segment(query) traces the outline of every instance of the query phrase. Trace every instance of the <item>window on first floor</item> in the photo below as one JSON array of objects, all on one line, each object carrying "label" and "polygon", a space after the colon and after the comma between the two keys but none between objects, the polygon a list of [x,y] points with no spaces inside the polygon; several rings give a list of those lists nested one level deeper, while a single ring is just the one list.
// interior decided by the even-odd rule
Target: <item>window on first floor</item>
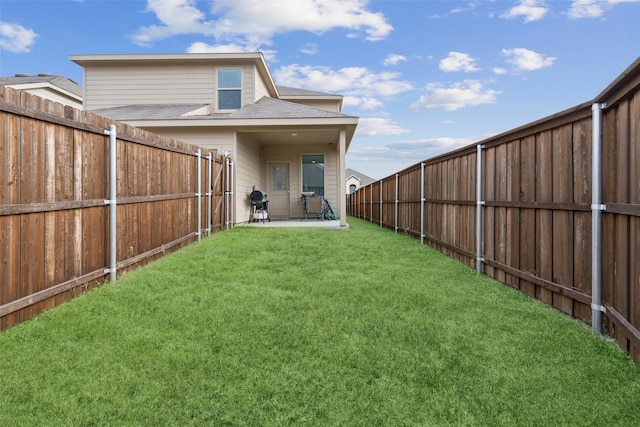
[{"label": "window on first floor", "polygon": [[217,110],[238,110],[241,106],[241,85],[242,80],[241,73],[241,69],[237,68],[217,69],[217,87],[218,89]]},{"label": "window on first floor", "polygon": [[313,192],[319,196],[325,196],[324,185],[325,180],[324,175],[325,166],[324,161],[324,155],[320,154],[316,154],[312,155],[302,155],[302,192]]}]

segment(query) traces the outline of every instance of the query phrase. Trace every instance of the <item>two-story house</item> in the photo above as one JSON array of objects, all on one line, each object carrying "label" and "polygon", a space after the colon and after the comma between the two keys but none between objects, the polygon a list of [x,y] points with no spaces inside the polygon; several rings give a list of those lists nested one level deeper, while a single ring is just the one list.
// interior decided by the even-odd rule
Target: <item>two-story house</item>
[{"label": "two-story house", "polygon": [[303,218],[303,204],[299,201],[302,192],[311,190],[326,197],[339,217],[342,226],[346,226],[346,209],[344,197],[345,157],[359,118],[341,113],[343,96],[279,86],[275,84],[262,53],[203,53],[199,54],[155,54],[73,55],[69,58],[84,69],[84,109],[128,124],[203,147],[231,153],[234,163],[234,223],[248,222],[250,213],[248,197],[254,187],[267,193],[269,202],[269,215],[273,218]]}]

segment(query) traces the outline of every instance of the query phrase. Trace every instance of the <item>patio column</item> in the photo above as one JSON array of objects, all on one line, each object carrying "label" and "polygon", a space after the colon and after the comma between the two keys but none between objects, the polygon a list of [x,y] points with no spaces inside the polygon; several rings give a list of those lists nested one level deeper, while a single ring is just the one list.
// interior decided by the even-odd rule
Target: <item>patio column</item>
[{"label": "patio column", "polygon": [[345,170],[346,140],[346,131],[342,129],[339,136],[339,156],[338,179],[338,197],[339,207],[340,227],[346,227],[347,223],[346,218],[346,195],[345,190],[346,174]]}]

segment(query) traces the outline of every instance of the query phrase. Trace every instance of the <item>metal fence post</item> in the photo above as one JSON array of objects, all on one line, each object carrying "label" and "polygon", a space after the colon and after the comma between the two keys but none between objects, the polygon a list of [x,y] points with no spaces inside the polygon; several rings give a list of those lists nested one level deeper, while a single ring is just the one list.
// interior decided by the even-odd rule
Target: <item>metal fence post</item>
[{"label": "metal fence post", "polygon": [[196,218],[197,223],[196,230],[197,240],[200,241],[201,239],[201,205],[202,201],[201,194],[201,151],[199,148],[196,152],[196,159],[197,163],[196,172],[197,177],[196,192],[197,209]]},{"label": "metal fence post", "polygon": [[212,197],[213,193],[212,184],[212,172],[213,156],[211,152],[209,152],[207,157],[208,161],[208,176],[207,199],[207,235],[210,235],[212,230]]},{"label": "metal fence post", "polygon": [[394,224],[395,232],[398,233],[398,222],[399,200],[399,188],[398,177],[398,173],[396,173],[395,176],[395,199],[394,220]]},{"label": "metal fence post", "polygon": [[478,143],[477,147],[476,188],[476,269],[477,273],[482,273],[482,264],[483,260],[482,256],[483,234],[483,208],[484,202],[482,199],[482,151],[484,146]]},{"label": "metal fence post", "polygon": [[420,201],[421,205],[420,212],[420,244],[424,244],[425,231],[424,228],[425,199],[425,187],[424,183],[425,171],[425,163],[421,161],[421,192]]},{"label": "metal fence post", "polygon": [[109,266],[105,272],[109,272],[110,282],[115,282],[117,275],[117,187],[117,174],[116,165],[117,157],[116,153],[117,133],[115,125],[110,125],[109,130],[105,130],[105,134],[109,135],[109,200],[105,200],[105,204],[109,204]]},{"label": "metal fence post", "polygon": [[602,204],[602,111],[606,105],[596,103],[592,105],[592,203],[591,207],[592,213],[592,300],[591,304],[592,314],[592,329],[596,332],[602,334],[602,313],[607,311],[602,302],[602,212],[606,209],[606,205]]},{"label": "metal fence post", "polygon": [[380,214],[379,225],[381,228],[383,225],[383,181],[381,178],[380,183],[380,205],[379,207],[380,211],[379,216]]},{"label": "metal fence post", "polygon": [[370,223],[373,223],[373,184],[370,184],[369,189],[370,187],[370,192],[369,209],[370,213],[369,214]]},{"label": "metal fence post", "polygon": [[231,159],[229,162],[229,169],[230,187],[229,191],[230,205],[230,215],[229,222],[230,220],[230,225],[233,229],[234,223],[235,214],[234,197],[234,163]]}]

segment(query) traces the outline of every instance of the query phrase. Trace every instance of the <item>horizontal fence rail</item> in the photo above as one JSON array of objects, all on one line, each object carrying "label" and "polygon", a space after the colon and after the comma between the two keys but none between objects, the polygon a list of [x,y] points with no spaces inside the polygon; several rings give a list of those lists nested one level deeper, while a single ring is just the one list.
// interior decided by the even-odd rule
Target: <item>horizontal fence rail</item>
[{"label": "horizontal fence rail", "polygon": [[204,151],[188,144],[154,134],[5,87],[0,85],[0,247],[0,330],[27,319],[115,276],[117,272],[154,259],[169,251],[179,248],[225,226],[226,196],[230,161],[215,151]]},{"label": "horizontal fence rail", "polygon": [[[640,61],[639,59],[593,101],[461,149],[420,163],[366,186],[347,196],[348,214],[410,236],[488,275],[587,323],[615,339],[619,346],[640,364],[640,94]],[[602,145],[602,159],[594,158],[594,140]],[[593,186],[601,186],[601,200],[593,202]]]}]

